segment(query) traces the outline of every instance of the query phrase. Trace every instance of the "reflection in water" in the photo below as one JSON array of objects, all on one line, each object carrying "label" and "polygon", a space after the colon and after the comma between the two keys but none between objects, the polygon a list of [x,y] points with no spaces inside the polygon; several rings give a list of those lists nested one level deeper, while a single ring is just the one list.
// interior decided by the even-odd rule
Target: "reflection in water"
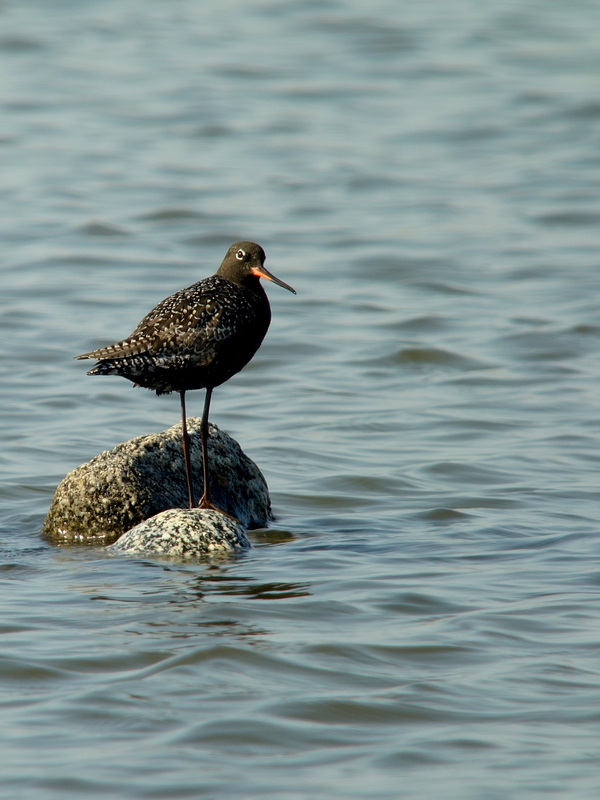
[{"label": "reflection in water", "polygon": [[213,594],[220,594],[241,596],[252,599],[275,600],[306,596],[310,594],[307,584],[297,583],[279,583],[275,582],[258,584],[253,582],[251,578],[207,575],[198,579],[196,592],[198,597]]}]

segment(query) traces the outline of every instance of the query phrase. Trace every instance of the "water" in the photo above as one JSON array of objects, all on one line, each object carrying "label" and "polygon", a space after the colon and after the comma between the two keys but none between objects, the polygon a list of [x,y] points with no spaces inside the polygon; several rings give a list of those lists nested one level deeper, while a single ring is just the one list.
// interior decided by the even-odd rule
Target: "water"
[{"label": "water", "polygon": [[[200,798],[510,800],[597,798],[600,792],[599,414],[600,14],[596,3],[520,2],[310,2],[93,1],[3,4],[0,9],[1,302],[0,510],[2,589],[0,607],[2,798]],[[249,556],[217,565],[106,557],[100,548],[52,548],[38,534],[56,485],[70,469],[120,442],[178,422],[178,398],[154,396],[116,378],[89,378],[71,357],[126,335],[157,300],[213,272],[230,243],[251,237],[266,247],[268,268],[297,289],[298,297],[270,285],[273,325],[254,362],[214,394],[212,419],[235,437],[266,474],[277,519],[269,530],[255,532]],[[189,414],[200,414],[202,394],[189,397]]]}]

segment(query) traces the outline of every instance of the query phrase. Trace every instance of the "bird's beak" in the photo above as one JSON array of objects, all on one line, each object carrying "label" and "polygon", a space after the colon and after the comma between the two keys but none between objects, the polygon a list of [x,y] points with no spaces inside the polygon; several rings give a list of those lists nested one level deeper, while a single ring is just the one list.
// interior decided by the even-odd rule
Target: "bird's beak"
[{"label": "bird's beak", "polygon": [[263,266],[259,267],[252,267],[252,274],[258,277],[261,277],[273,282],[282,287],[295,294],[297,293],[293,288],[276,277],[272,274]]}]

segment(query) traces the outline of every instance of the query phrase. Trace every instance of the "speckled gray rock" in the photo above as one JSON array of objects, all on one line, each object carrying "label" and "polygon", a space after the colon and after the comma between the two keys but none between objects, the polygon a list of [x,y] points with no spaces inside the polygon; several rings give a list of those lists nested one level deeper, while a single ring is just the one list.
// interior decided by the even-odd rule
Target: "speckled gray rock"
[{"label": "speckled gray rock", "polygon": [[[99,455],[70,472],[58,487],[42,529],[46,537],[59,544],[109,544],[139,523],[167,509],[184,508],[188,505],[186,480],[181,441],[181,423],[161,432],[135,438]],[[266,482],[256,464],[245,455],[235,440],[212,424],[209,428],[209,445],[212,495],[215,505],[237,518],[244,528],[264,526],[272,515]],[[200,418],[188,418],[193,471],[196,477],[196,497],[201,496],[203,490],[200,430]]]},{"label": "speckled gray rock", "polygon": [[242,526],[232,518],[217,511],[206,509],[170,509],[148,519],[126,532],[114,543],[107,547],[107,551],[118,554],[157,554],[180,558],[196,558],[206,556],[216,556],[242,552],[251,546]]}]

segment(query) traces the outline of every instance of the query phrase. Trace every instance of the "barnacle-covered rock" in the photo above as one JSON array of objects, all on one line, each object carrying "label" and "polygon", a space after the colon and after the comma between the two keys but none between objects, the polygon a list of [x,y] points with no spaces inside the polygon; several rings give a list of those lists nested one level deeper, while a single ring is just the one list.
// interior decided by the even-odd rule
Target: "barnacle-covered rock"
[{"label": "barnacle-covered rock", "polygon": [[[57,544],[110,544],[124,533],[145,520],[168,509],[188,507],[188,495],[181,440],[181,423],[161,432],[135,438],[99,455],[70,472],[58,487],[42,529],[44,535]],[[237,519],[244,528],[265,526],[271,516],[270,498],[264,477],[254,462],[245,455],[237,442],[215,425],[209,424],[209,452],[212,498],[215,505]],[[187,422],[191,443],[192,468],[195,478],[195,493],[198,498],[203,493],[200,418],[188,418]]]}]

